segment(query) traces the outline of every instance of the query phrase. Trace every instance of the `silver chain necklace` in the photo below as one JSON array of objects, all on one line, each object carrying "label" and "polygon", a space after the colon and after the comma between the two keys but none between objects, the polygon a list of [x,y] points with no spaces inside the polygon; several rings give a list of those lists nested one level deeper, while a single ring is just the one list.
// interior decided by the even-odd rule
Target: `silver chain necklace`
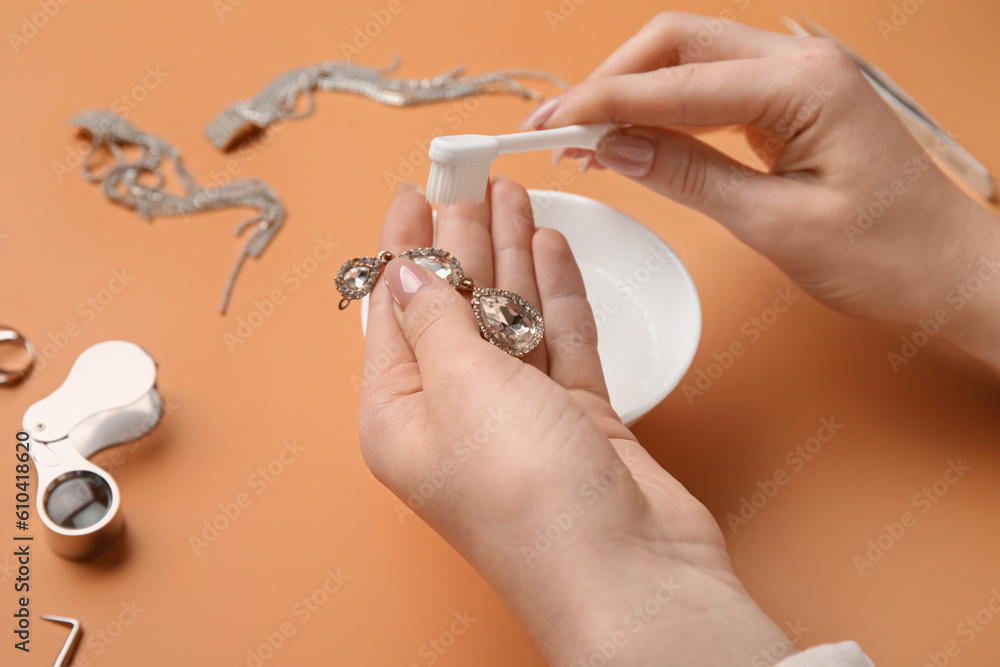
[{"label": "silver chain necklace", "polygon": [[[217,187],[201,187],[183,165],[179,151],[165,140],[142,131],[111,111],[92,110],[82,112],[70,119],[69,123],[81,127],[92,136],[92,146],[83,159],[81,170],[86,180],[100,183],[105,194],[115,202],[133,209],[146,220],[161,216],[174,216],[233,207],[252,207],[258,210],[257,215],[241,222],[236,229],[237,237],[250,226],[256,227],[244,246],[226,281],[220,305],[220,312],[225,313],[236,277],[246,257],[258,257],[285,220],[285,207],[276,193],[261,180],[249,178],[237,180]],[[116,162],[99,175],[91,170],[91,161],[102,146],[107,146]],[[184,192],[180,194],[165,191],[163,167],[166,162],[171,163]],[[122,148],[128,145],[138,146],[142,152],[136,159],[130,161]],[[139,181],[144,174],[152,174],[156,181],[148,185]]]},{"label": "silver chain necklace", "polygon": [[[294,69],[275,78],[253,98],[230,104],[205,127],[205,133],[213,144],[222,151],[242,136],[265,128],[278,120],[303,118],[311,114],[314,108],[314,90],[339,91],[360,94],[380,103],[393,106],[409,106],[482,94],[511,93],[530,99],[541,99],[540,93],[522,85],[515,79],[524,78],[552,83],[564,89],[568,87],[564,81],[552,74],[526,69],[509,69],[462,77],[465,67],[460,65],[445,73],[426,79],[392,78],[385,76],[399,67],[400,59],[397,54],[389,65],[382,67],[367,67],[339,61],[328,61],[318,65]],[[299,111],[295,110],[301,95],[305,97],[305,107]]]}]

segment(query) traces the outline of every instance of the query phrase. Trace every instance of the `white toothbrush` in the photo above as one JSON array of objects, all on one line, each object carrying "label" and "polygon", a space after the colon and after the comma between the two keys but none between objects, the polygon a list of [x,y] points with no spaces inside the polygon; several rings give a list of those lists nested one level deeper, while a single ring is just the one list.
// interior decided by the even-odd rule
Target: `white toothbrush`
[{"label": "white toothbrush", "polygon": [[468,203],[480,203],[484,201],[489,180],[490,166],[500,155],[505,154],[560,148],[579,148],[595,150],[604,135],[616,126],[610,123],[572,125],[556,129],[532,131],[494,136],[469,134],[438,137],[433,140],[429,148],[429,156],[432,161],[426,189],[427,201],[433,204],[446,205]]}]

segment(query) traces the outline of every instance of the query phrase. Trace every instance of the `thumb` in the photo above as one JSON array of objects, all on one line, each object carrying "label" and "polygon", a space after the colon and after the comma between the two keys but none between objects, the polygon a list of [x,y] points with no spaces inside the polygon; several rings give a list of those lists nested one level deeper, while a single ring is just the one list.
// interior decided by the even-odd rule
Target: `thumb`
[{"label": "thumb", "polygon": [[421,377],[433,383],[433,376],[453,364],[457,357],[481,351],[479,344],[485,342],[481,339],[478,325],[469,302],[448,283],[427,269],[408,259],[396,258],[389,262],[384,272],[387,287],[396,304],[395,312],[397,320],[420,368]]},{"label": "thumb", "polygon": [[632,128],[617,134],[613,133],[598,147],[594,157],[600,164],[630,178],[679,203],[699,211],[723,224],[739,237],[747,240],[747,235],[775,217],[774,204],[786,200],[790,183],[779,177],[763,173],[733,159],[689,134],[668,130],[645,128]]}]

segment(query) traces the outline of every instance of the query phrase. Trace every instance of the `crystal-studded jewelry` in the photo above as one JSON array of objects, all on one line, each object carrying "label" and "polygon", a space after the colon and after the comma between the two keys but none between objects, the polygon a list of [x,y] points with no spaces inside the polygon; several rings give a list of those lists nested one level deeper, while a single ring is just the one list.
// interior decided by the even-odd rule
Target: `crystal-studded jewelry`
[{"label": "crystal-studded jewelry", "polygon": [[[81,173],[88,181],[101,183],[104,194],[114,202],[133,209],[146,220],[162,216],[186,216],[195,213],[233,207],[250,207],[258,209],[256,215],[241,222],[236,229],[237,237],[249,228],[253,228],[226,281],[220,305],[220,312],[225,313],[237,275],[247,257],[259,257],[286,219],[286,210],[279,196],[263,181],[251,178],[236,179],[220,184],[199,185],[184,165],[179,150],[166,141],[137,128],[113,111],[89,110],[76,115],[68,121],[90,135],[92,143],[90,150],[82,158]],[[114,160],[100,175],[92,170],[94,159],[104,146],[109,150]],[[172,166],[183,192],[171,192],[164,187],[166,165]],[[124,151],[129,147],[139,148],[138,156],[132,157]]]},{"label": "crystal-studded jewelry", "polygon": [[[459,260],[446,251],[436,248],[422,248],[407,251],[399,255],[430,270],[457,289],[472,294],[472,307],[484,339],[515,357],[523,357],[535,348],[544,337],[544,324],[541,314],[527,301],[517,294],[506,290],[490,288],[477,288],[471,278],[463,274]],[[338,306],[342,310],[347,308],[352,300],[363,298],[373,289],[384,267],[395,255],[383,250],[375,257],[360,257],[343,262],[334,281],[343,298]]]},{"label": "crystal-studded jewelry", "polygon": [[388,259],[384,263],[381,255],[376,258],[362,257],[349,260],[340,267],[335,282],[338,290],[344,297],[340,304],[340,309],[346,308],[349,304],[351,299],[359,299],[370,293],[378,277],[383,265]]},{"label": "crystal-studded jewelry", "polygon": [[487,288],[475,288],[472,294],[472,306],[480,327],[482,335],[485,339],[516,357],[524,356],[538,345],[543,335],[543,319],[535,308],[520,296],[507,290]]},{"label": "crystal-studded jewelry", "polygon": [[441,249],[431,248],[420,248],[401,253],[400,257],[408,259],[430,270],[443,279],[447,281],[454,287],[458,288],[464,276],[459,261],[448,252]]},{"label": "crystal-studded jewelry", "polygon": [[400,64],[399,56],[394,56],[390,65],[382,67],[368,67],[347,62],[331,61],[290,70],[273,79],[253,98],[232,103],[219,113],[205,129],[205,133],[217,149],[226,150],[246,136],[259,131],[280,120],[304,118],[312,113],[314,105],[313,94],[315,90],[338,91],[363,95],[382,104],[394,106],[410,106],[471,96],[481,97],[488,94],[513,93],[527,99],[541,100],[542,94],[521,84],[517,79],[530,79],[552,83],[564,90],[569,86],[561,79],[548,73],[523,69],[510,69],[464,76],[464,67],[460,66],[431,78],[415,79],[389,76]]}]

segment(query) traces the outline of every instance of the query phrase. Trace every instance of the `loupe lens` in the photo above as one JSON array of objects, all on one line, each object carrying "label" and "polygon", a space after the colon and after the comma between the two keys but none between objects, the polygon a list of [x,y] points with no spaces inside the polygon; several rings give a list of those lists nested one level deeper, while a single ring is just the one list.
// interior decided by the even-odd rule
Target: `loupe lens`
[{"label": "loupe lens", "polygon": [[66,529],[84,529],[96,525],[105,517],[112,503],[112,489],[102,477],[90,471],[74,471],[61,476],[51,485],[45,504],[46,513],[54,523]]}]

